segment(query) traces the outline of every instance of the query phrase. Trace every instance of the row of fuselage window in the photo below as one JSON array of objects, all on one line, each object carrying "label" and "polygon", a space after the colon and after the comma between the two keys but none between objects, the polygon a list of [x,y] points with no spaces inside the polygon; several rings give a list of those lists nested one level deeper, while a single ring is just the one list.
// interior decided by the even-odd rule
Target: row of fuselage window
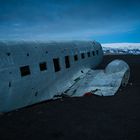
[{"label": "row of fuselage window", "polygon": [[[20,67],[20,72],[22,77],[25,76],[30,75],[31,74],[29,65],[25,66]],[[55,72],[57,72],[61,70],[60,65],[59,58],[54,58],[53,60],[54,68]],[[43,62],[39,63],[39,65],[40,71],[44,71],[47,70],[47,63],[46,62]],[[65,66],[66,68],[70,68],[70,57],[69,56],[65,56]],[[89,52],[87,52],[87,57],[89,57],[94,56],[99,54],[99,52],[97,49],[95,53],[95,51]],[[74,61],[78,61],[78,54],[77,54],[75,55],[74,56]],[[85,59],[85,53],[81,53],[81,59]]]}]

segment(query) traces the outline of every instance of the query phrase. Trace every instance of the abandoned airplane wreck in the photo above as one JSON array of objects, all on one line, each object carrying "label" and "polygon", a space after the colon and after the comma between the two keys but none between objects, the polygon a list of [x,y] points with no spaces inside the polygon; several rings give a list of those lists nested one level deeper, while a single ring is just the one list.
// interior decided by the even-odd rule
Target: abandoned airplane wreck
[{"label": "abandoned airplane wreck", "polygon": [[0,112],[6,112],[30,105],[43,101],[55,98],[58,95],[65,94],[71,97],[76,96],[81,96],[86,93],[90,92],[97,95],[104,96],[110,96],[115,94],[118,89],[121,85],[126,85],[129,79],[130,72],[129,67],[124,61],[120,60],[114,60],[107,66],[105,70],[93,70],[98,66],[102,60],[103,56],[103,52],[102,47],[99,42],[91,41],[73,41],[69,42],[7,42],[0,42],[0,82],[1,80],[0,89]]}]

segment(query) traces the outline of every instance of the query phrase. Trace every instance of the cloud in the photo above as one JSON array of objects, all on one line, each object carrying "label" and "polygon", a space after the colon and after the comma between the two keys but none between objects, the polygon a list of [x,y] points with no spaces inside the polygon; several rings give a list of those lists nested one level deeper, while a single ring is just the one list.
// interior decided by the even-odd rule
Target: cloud
[{"label": "cloud", "polygon": [[0,38],[18,39],[22,38],[33,39],[31,38],[40,39],[73,39],[73,38],[77,39],[81,39],[85,38],[88,39],[92,37],[103,35],[119,33],[130,32],[137,28],[140,24],[139,14],[140,10],[138,6],[139,2],[135,0],[108,0],[104,1],[100,0],[67,0],[69,1],[63,0],[25,0],[21,1],[13,0],[1,0],[0,11]]}]

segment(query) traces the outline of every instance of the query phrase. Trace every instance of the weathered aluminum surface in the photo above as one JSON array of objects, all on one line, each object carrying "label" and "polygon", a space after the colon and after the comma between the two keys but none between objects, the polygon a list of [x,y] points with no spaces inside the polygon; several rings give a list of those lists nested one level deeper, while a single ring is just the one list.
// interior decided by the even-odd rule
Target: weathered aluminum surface
[{"label": "weathered aluminum surface", "polygon": [[[37,103],[43,101],[51,99],[63,93],[70,96],[81,96],[87,92],[91,92],[95,94],[105,96],[114,95],[122,83],[126,85],[129,78],[129,66],[123,61],[117,60],[111,63],[107,66],[105,70],[98,70],[94,71],[93,69],[101,62],[103,57],[103,53],[101,45],[97,42],[87,41],[74,41],[72,42],[48,42],[50,43],[42,42],[0,42],[0,112],[6,112]],[[53,62],[53,58],[59,58],[60,62],[60,66],[61,70],[55,73]],[[29,66],[30,70],[30,74],[26,76],[21,76],[20,69],[23,66]],[[47,63],[47,70],[43,71],[40,71],[39,65],[42,61]],[[69,55],[70,61],[70,67],[66,69],[64,57]],[[87,52],[91,52],[94,51],[95,55],[88,56]],[[81,59],[81,53],[85,53],[85,59]],[[76,53],[78,56],[78,61],[73,60]],[[98,54],[95,53],[98,49]]]},{"label": "weathered aluminum surface", "polygon": [[95,94],[101,96],[110,96],[115,95],[115,94],[121,85],[123,86],[127,85],[129,79],[130,73],[130,69],[128,65],[124,61],[120,60],[115,60],[108,64],[105,70],[89,70],[83,77],[79,77],[79,81],[71,87],[67,93],[70,96],[82,96],[86,93],[91,92],[89,93]]},{"label": "weathered aluminum surface", "polygon": [[[0,42],[0,112],[6,112],[40,102],[46,100],[52,99],[56,95],[60,95],[75,83],[75,79],[85,73],[92,68],[94,68],[101,62],[103,55],[102,48],[100,44],[96,42],[88,41],[83,41],[61,42],[38,42]],[[20,71],[20,67],[29,65],[31,74],[26,76],[22,77]],[[57,72],[54,71],[53,58],[59,58],[60,62],[61,70]],[[39,66],[39,62],[47,62],[47,71],[40,71]],[[66,68],[64,58],[67,54],[70,58],[70,68]],[[98,50],[99,54],[91,57],[87,57],[87,51],[95,51]],[[86,59],[81,59],[81,53],[86,53]],[[79,58],[78,61],[74,61],[74,55],[77,54]]]}]

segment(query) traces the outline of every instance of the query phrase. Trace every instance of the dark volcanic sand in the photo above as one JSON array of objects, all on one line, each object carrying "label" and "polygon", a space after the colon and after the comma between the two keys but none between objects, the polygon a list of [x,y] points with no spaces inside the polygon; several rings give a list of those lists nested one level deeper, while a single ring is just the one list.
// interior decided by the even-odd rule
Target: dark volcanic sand
[{"label": "dark volcanic sand", "polygon": [[124,55],[110,55],[104,57],[103,63],[101,64],[100,68],[105,66],[108,62],[116,58],[123,59],[130,65],[131,69],[131,73],[130,84],[124,89],[119,90],[115,96],[109,97],[101,97],[95,96],[76,98],[67,98],[61,99],[54,101],[50,101],[30,107],[22,109],[18,111],[11,112],[4,115],[0,116],[0,140],[7,139],[16,139],[20,140],[25,139],[34,139],[32,140],[41,139],[47,139],[45,140],[54,139],[68,140],[77,139],[81,139],[85,140],[89,139],[102,140],[140,140],[140,73],[140,56]]}]

